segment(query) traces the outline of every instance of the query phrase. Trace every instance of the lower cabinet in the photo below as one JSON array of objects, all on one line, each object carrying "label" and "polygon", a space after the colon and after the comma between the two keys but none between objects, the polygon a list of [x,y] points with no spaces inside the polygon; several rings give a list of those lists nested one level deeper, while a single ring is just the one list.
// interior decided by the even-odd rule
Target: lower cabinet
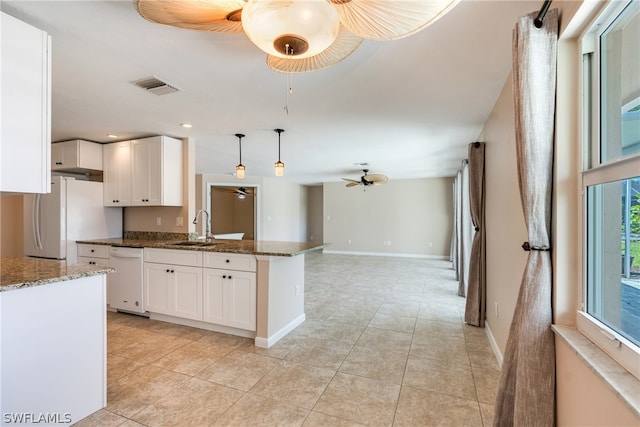
[{"label": "lower cabinet", "polygon": [[214,269],[205,268],[203,281],[203,310],[203,320],[209,322],[246,330],[256,331],[256,274],[252,272]]},{"label": "lower cabinet", "polygon": [[145,262],[144,267],[144,278],[145,306],[148,311],[163,314],[194,320],[203,320],[202,299],[202,268],[177,265],[161,264]]},{"label": "lower cabinet", "polygon": [[110,246],[97,245],[89,244],[77,244],[77,260],[79,264],[88,264],[102,266],[109,266],[109,252]]},{"label": "lower cabinet", "polygon": [[[225,254],[188,250],[177,250],[144,248],[144,287],[145,309],[150,312],[210,323],[256,332],[256,302],[257,298],[255,256],[238,254]],[[222,265],[225,268],[214,268]]]}]

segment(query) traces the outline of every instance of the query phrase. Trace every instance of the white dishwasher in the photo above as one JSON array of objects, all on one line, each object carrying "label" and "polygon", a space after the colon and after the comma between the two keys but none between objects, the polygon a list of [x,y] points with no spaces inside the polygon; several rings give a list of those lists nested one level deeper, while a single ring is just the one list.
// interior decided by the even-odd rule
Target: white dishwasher
[{"label": "white dishwasher", "polygon": [[110,252],[110,264],[116,271],[107,275],[107,297],[110,308],[116,310],[141,314],[145,313],[143,298],[143,249],[130,247],[111,247]]}]

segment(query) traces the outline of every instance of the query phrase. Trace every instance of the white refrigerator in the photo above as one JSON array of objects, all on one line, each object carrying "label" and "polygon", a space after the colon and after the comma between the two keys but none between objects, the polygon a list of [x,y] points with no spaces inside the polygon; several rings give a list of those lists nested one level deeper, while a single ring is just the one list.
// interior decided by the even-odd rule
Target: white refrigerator
[{"label": "white refrigerator", "polygon": [[24,248],[26,256],[55,259],[65,259],[70,263],[77,263],[76,240],[84,240],[122,237],[123,229],[122,208],[103,207],[103,186],[101,182],[78,180],[72,177],[60,176],[52,176],[51,193],[24,195]]}]

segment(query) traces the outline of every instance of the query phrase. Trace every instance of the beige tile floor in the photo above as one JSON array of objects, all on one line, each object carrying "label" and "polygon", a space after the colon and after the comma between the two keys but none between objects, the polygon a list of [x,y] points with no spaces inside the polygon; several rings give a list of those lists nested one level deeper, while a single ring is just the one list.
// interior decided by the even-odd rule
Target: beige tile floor
[{"label": "beige tile floor", "polygon": [[492,424],[493,406],[499,373],[496,361],[483,330],[463,325],[464,299],[456,296],[457,285],[450,262],[419,259],[334,255],[316,252],[306,255],[305,300],[306,321],[270,349],[256,348],[251,340],[147,319],[121,313],[108,315],[108,407],[79,422],[79,426],[236,426],[254,425],[355,426],[488,426]]}]

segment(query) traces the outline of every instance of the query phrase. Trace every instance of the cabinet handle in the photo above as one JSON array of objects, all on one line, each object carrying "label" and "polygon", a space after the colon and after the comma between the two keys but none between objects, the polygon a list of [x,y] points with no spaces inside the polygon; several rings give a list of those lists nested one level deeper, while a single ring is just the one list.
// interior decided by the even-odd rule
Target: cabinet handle
[{"label": "cabinet handle", "polygon": [[96,251],[93,249],[91,249],[90,252],[93,253]]},{"label": "cabinet handle", "polygon": [[171,273],[174,273],[174,270],[171,270]]},{"label": "cabinet handle", "polygon": [[166,272],[169,273],[170,271],[171,270],[167,269]]},{"label": "cabinet handle", "polygon": [[232,276],[230,274],[228,278],[231,279],[232,279]]},{"label": "cabinet handle", "polygon": [[230,263],[230,260],[228,259],[226,259],[226,263]]},{"label": "cabinet handle", "polygon": [[222,279],[226,279],[226,275],[221,276],[224,278]]}]

